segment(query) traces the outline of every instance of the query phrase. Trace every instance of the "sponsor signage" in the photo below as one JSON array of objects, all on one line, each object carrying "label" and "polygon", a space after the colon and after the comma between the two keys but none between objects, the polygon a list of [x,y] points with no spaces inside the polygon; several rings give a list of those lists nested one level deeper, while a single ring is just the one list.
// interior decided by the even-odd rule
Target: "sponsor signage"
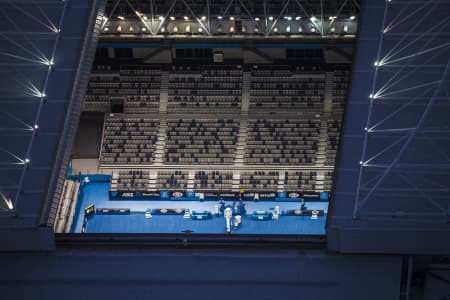
[{"label": "sponsor signage", "polygon": [[303,192],[295,191],[287,191],[286,194],[286,198],[294,199],[301,198],[311,201],[316,200],[320,200],[327,201],[329,198],[329,192],[316,192],[310,191],[312,192],[307,191]]},{"label": "sponsor signage", "polygon": [[114,200],[121,199],[134,199],[138,200],[143,199],[159,199],[161,194],[157,191],[110,191],[110,199]]},{"label": "sponsor signage", "polygon": [[244,191],[243,193],[230,191],[186,190],[188,191],[177,190],[173,191],[163,190],[157,191],[109,191],[110,199],[115,200],[160,200],[169,200],[172,198],[194,198],[199,197],[200,192],[204,195],[204,199],[238,199],[242,196],[246,200],[254,200],[257,193],[256,199],[263,200],[271,200],[276,198],[297,199],[304,199],[308,201],[328,201],[330,197],[330,192],[322,192],[306,191],[302,192],[298,191],[285,191],[281,192],[271,191]]},{"label": "sponsor signage", "polygon": [[172,198],[181,198],[185,197],[185,192],[183,191],[172,191],[171,194],[170,194]]},{"label": "sponsor signage", "polygon": [[277,196],[277,192],[273,191],[258,191],[260,192],[254,191],[246,191],[242,194],[244,199],[254,199],[256,194],[258,194],[258,197],[256,197],[260,200],[275,199]]},{"label": "sponsor signage", "polygon": [[203,193],[205,199],[210,198],[237,198],[239,197],[239,193],[238,192],[228,191],[216,191],[200,190],[195,191],[198,193]]}]

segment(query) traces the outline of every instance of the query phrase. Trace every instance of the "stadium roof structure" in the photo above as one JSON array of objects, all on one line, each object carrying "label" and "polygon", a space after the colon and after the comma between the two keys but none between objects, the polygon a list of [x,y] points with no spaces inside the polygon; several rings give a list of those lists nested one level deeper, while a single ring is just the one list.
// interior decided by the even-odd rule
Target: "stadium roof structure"
[{"label": "stadium roof structure", "polygon": [[245,1],[239,0],[203,0],[199,1],[185,0],[172,0],[168,1],[154,0],[147,1],[135,0],[108,0],[104,16],[102,16],[102,34],[111,36],[151,38],[161,36],[173,36],[179,38],[196,36],[201,37],[222,36],[228,38],[239,36],[268,37],[275,36],[279,37],[298,36],[306,37],[310,36],[317,37],[355,35],[360,8],[360,0],[341,0],[337,1],[327,0],[278,0],[274,1],[260,0]]}]

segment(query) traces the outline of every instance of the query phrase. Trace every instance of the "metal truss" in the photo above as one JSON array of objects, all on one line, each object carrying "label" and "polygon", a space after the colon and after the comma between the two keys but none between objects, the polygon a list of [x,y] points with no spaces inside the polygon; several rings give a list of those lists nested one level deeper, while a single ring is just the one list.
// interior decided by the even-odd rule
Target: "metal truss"
[{"label": "metal truss", "polygon": [[450,34],[450,3],[446,1],[403,1],[387,0],[384,4],[383,19],[378,46],[377,56],[373,58],[373,78],[371,90],[367,92],[368,110],[366,125],[362,128],[364,139],[360,163],[356,199],[353,211],[353,218],[376,217],[422,217],[450,221],[450,75],[450,43],[448,38]]},{"label": "metal truss", "polygon": [[32,151],[35,145],[35,138],[40,132],[40,125],[42,109],[46,102],[47,92],[51,80],[51,71],[59,62],[57,58],[58,41],[60,40],[60,33],[69,1],[11,1],[0,2],[0,28],[0,70],[2,81],[0,87],[0,213],[14,214],[24,189],[24,183],[29,165],[33,163]]},{"label": "metal truss", "polygon": [[147,38],[168,35],[196,35],[201,36],[238,35],[277,36],[304,35],[325,36],[354,35],[357,30],[357,19],[360,8],[359,0],[317,0],[313,1],[299,0],[254,0],[250,1],[236,0],[203,0],[199,1],[187,0],[172,0],[168,1],[156,0],[109,0],[103,21],[102,27],[104,36],[143,36]]}]

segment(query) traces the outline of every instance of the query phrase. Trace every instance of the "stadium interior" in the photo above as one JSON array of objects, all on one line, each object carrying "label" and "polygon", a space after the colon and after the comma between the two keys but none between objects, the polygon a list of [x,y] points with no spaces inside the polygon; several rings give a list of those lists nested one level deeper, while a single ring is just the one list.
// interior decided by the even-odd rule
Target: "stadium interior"
[{"label": "stadium interior", "polygon": [[[163,17],[173,22],[159,28],[166,36],[150,46],[141,36],[152,29],[142,25],[143,7],[135,12],[126,4],[110,8],[109,16],[102,25],[103,35],[98,45],[84,100],[83,109],[72,153],[70,166],[56,217],[55,230],[62,233],[177,233],[184,232],[203,233],[324,235],[347,93],[349,85],[355,33],[357,8],[352,4],[345,5],[346,11],[339,21],[329,13],[320,17],[327,20],[328,43],[321,42],[324,28],[315,26],[314,18],[303,20],[299,17],[278,17],[270,30],[275,40],[268,43],[267,34],[258,30],[261,26],[258,17],[251,17],[244,11],[235,15],[231,12],[207,20],[218,24],[209,26],[215,39],[206,43],[202,35],[202,19],[195,21],[185,16]],[[188,41],[179,43],[179,34]],[[255,8],[251,15],[263,14]],[[291,12],[299,8],[292,3]]]},{"label": "stadium interior", "polygon": [[[136,48],[99,48],[89,81],[76,142],[74,147],[71,172],[66,185],[69,195],[72,187],[77,191],[81,182],[82,196],[70,196],[60,204],[69,209],[69,215],[63,210],[60,220],[55,226],[62,232],[180,232],[184,230],[205,233],[224,233],[226,223],[222,213],[229,205],[237,216],[242,215],[241,224],[234,233],[301,234],[323,235],[332,183],[350,71],[349,63],[326,61],[324,50],[295,45],[301,49],[276,49],[275,53],[283,57],[270,64],[248,62],[262,59],[257,56],[244,58],[242,49],[200,49],[204,55],[200,59],[186,55],[195,53],[199,48],[169,50],[174,54],[172,63],[158,64],[158,58],[144,60],[152,51]],[[85,208],[94,205],[96,214],[85,216]],[[128,53],[129,57],[120,59],[114,55]],[[261,219],[268,221],[266,225],[257,225]],[[73,221],[65,220],[66,215],[73,216]],[[120,224],[116,219],[127,220]],[[270,57],[270,48],[265,55]]]},{"label": "stadium interior", "polygon": [[0,0],[0,278],[0,299],[192,299],[202,298],[227,299],[339,299],[450,300],[450,42],[450,0]]}]

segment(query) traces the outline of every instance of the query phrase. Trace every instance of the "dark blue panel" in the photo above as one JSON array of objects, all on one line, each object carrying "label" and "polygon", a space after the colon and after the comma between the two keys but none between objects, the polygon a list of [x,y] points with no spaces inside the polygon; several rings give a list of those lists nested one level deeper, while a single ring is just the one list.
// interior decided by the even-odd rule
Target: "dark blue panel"
[{"label": "dark blue panel", "polygon": [[403,1],[370,1],[365,1],[359,29],[359,36],[354,60],[353,81],[347,104],[337,169],[335,188],[328,227],[329,248],[345,252],[404,253],[450,253],[450,240],[442,237],[450,235],[450,188],[450,143],[448,138],[450,131],[450,104],[448,100],[448,87],[450,83],[450,54],[448,40],[450,26],[446,17],[436,17],[450,10],[450,2],[417,1],[414,7]]}]

